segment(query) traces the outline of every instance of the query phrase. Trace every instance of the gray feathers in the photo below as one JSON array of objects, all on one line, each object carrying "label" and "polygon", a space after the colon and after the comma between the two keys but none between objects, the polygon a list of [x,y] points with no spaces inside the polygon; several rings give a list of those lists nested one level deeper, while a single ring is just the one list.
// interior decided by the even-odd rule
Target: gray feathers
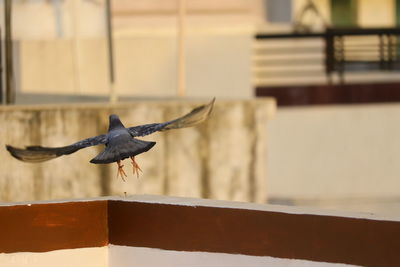
[{"label": "gray feathers", "polygon": [[144,136],[148,135],[157,131],[162,131],[166,130],[184,128],[193,126],[198,124],[206,120],[209,116],[212,110],[215,101],[215,97],[210,103],[197,107],[187,114],[177,119],[162,123],[156,123],[148,124],[127,128],[130,133],[133,137],[140,136]]},{"label": "gray feathers", "polygon": [[132,138],[127,142],[122,144],[118,144],[113,146],[106,146],[105,150],[99,154],[94,158],[90,161],[91,163],[100,164],[110,163],[125,159],[126,158],[135,156],[139,154],[147,151],[153,147],[157,142],[150,142],[136,139]]},{"label": "gray feathers", "polygon": [[63,155],[67,155],[75,152],[83,148],[100,144],[105,144],[107,141],[107,135],[99,135],[99,136],[88,138],[77,142],[71,145],[62,147],[54,147],[54,148],[38,146],[29,146],[24,149],[17,148],[6,144],[6,148],[10,153],[11,155],[18,159],[22,161],[29,162],[41,162],[56,158]]}]

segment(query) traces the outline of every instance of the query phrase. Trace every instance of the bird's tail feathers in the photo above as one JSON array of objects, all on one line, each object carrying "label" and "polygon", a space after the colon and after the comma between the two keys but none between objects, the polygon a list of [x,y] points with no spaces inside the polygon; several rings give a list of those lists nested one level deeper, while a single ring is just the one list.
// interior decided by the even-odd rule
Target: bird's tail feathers
[{"label": "bird's tail feathers", "polygon": [[151,149],[157,142],[152,142],[135,139],[131,139],[129,142],[119,145],[107,146],[104,151],[99,154],[94,158],[90,161],[91,163],[100,164],[116,162],[125,158],[132,157],[147,151]]}]

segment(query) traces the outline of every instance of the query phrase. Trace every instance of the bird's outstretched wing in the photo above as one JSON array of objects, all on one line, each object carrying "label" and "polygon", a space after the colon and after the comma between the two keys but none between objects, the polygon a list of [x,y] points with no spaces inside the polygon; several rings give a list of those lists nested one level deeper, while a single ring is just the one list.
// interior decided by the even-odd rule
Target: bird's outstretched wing
[{"label": "bird's outstretched wing", "polygon": [[88,138],[77,142],[68,146],[60,147],[51,147],[33,146],[29,146],[24,149],[18,148],[8,145],[6,145],[6,149],[10,152],[12,156],[22,161],[29,162],[41,162],[56,158],[63,155],[67,155],[75,152],[83,148],[100,144],[105,144],[107,141],[107,135],[99,135],[99,136]]},{"label": "bird's outstretched wing", "polygon": [[176,119],[167,122],[161,123],[155,123],[136,126],[127,128],[130,134],[134,137],[139,136],[143,136],[148,135],[157,131],[162,131],[166,130],[183,128],[190,127],[202,122],[208,118],[212,110],[215,101],[215,97],[210,103],[194,108],[192,111],[185,115]]}]

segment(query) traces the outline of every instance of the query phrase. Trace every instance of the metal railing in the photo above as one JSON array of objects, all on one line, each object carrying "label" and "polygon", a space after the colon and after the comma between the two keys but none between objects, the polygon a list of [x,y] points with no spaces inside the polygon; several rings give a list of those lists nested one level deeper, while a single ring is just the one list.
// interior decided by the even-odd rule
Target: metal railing
[{"label": "metal railing", "polygon": [[292,78],[293,83],[298,83],[300,79],[305,83],[318,77],[317,83],[333,83],[332,75],[338,73],[339,83],[344,84],[345,74],[352,72],[362,72],[367,73],[373,71],[384,72],[400,70],[400,48],[398,38],[400,34],[400,28],[353,28],[349,29],[329,28],[323,33],[295,33],[273,34],[257,34],[255,37],[257,45],[255,51],[255,58],[254,62],[256,82],[263,84],[263,80],[284,79],[289,83]]},{"label": "metal railing", "polygon": [[[324,37],[326,45],[326,59],[325,66],[327,75],[331,75],[334,72],[338,72],[341,83],[344,83],[344,76],[345,72],[370,70],[389,71],[396,71],[400,70],[399,51],[398,37],[400,36],[400,28],[368,28],[366,29],[355,28],[351,29],[327,29]],[[353,38],[353,42],[349,41],[349,38]],[[354,40],[356,38],[360,39],[358,42]]]}]

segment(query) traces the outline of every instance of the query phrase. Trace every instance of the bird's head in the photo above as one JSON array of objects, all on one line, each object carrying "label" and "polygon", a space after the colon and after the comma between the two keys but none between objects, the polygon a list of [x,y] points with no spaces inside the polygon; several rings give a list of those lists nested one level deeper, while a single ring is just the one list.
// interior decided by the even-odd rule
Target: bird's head
[{"label": "bird's head", "polygon": [[113,129],[120,128],[122,127],[125,128],[121,121],[120,120],[118,115],[114,114],[113,114],[109,116],[109,131]]}]

